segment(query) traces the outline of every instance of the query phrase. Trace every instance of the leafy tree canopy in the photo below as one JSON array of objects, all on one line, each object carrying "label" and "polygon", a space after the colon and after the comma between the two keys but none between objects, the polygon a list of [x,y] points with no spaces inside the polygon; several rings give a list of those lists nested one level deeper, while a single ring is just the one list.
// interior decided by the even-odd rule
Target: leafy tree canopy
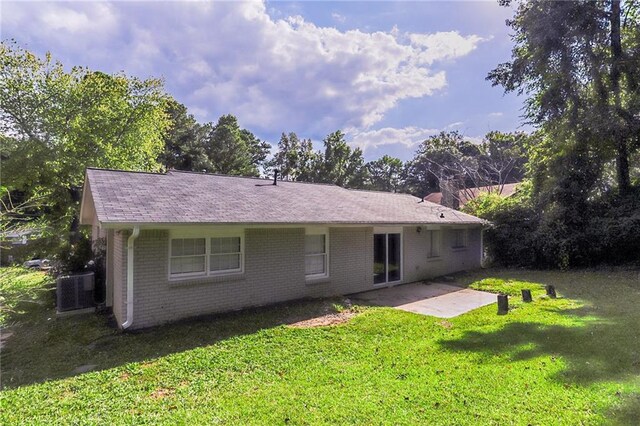
[{"label": "leafy tree canopy", "polygon": [[319,166],[317,169],[320,175],[316,177],[316,182],[332,183],[343,187],[356,188],[362,188],[366,180],[366,170],[362,150],[359,148],[352,149],[346,142],[344,133],[339,130],[330,134],[323,140],[324,146],[324,152],[322,156],[318,156]]},{"label": "leafy tree canopy", "polygon": [[260,167],[264,164],[271,146],[257,138],[248,130],[240,128],[236,117],[230,114],[221,116],[216,124],[212,123],[200,124],[187,110],[185,106],[172,99],[167,102],[165,110],[170,119],[170,126],[164,137],[164,149],[158,159],[165,169],[169,169],[249,176],[258,176]]},{"label": "leafy tree canopy", "polygon": [[67,73],[61,63],[53,60],[50,55],[40,58],[12,42],[3,42],[0,46],[0,123],[2,135],[3,184],[22,201],[35,198],[46,201],[46,225],[57,229],[76,228],[79,198],[85,167],[96,167],[150,171],[160,169],[156,159],[163,146],[163,134],[169,125],[164,107],[167,98],[161,81],[156,79],[141,80],[120,74],[110,75],[80,67],[74,67]]},{"label": "leafy tree canopy", "polygon": [[169,118],[170,126],[164,136],[164,149],[158,159],[165,169],[172,169],[192,171],[205,169],[207,158],[204,147],[204,141],[207,134],[207,127],[200,125],[192,115],[188,113],[187,108],[183,105],[172,99],[166,103],[165,110]]},{"label": "leafy tree canopy", "polygon": [[312,181],[317,173],[314,172],[314,167],[319,164],[319,154],[313,150],[313,145],[310,139],[303,139],[302,142],[294,132],[288,134],[282,133],[278,146],[278,150],[272,159],[266,165],[266,170],[268,174],[272,174],[275,169],[279,170],[279,175],[281,180],[302,181]]},{"label": "leafy tree canopy", "polygon": [[472,179],[478,172],[479,167],[480,147],[467,140],[457,131],[442,132],[429,138],[420,144],[413,159],[407,163],[406,178],[406,185],[410,192],[417,196],[422,197],[431,192],[436,192],[440,191],[441,184],[447,181],[455,181],[457,187],[476,186]]},{"label": "leafy tree canopy", "polygon": [[[513,91],[527,95],[526,116],[533,123],[541,127],[554,140],[552,149],[562,155],[571,151],[571,156],[583,163],[596,163],[604,167],[599,170],[586,170],[584,177],[589,177],[588,187],[592,187],[611,162],[615,162],[617,186],[622,194],[630,190],[630,160],[640,147],[640,9],[637,2],[614,0],[551,1],[545,0],[519,1],[515,18],[507,22],[513,31],[514,46],[511,61],[499,65],[486,77],[496,85],[502,85],[507,92]],[[557,169],[560,173],[579,164],[563,164]]]},{"label": "leafy tree canopy", "polygon": [[250,131],[240,128],[236,117],[232,115],[225,115],[220,117],[216,125],[207,125],[208,130],[203,142],[206,156],[206,161],[201,171],[232,175],[253,176],[259,176],[259,166],[265,161],[271,146],[257,138]]},{"label": "leafy tree canopy", "polygon": [[367,187],[370,189],[391,192],[399,192],[402,186],[402,180],[403,164],[401,160],[387,155],[385,155],[377,160],[372,161],[366,164],[368,175],[368,182]]}]

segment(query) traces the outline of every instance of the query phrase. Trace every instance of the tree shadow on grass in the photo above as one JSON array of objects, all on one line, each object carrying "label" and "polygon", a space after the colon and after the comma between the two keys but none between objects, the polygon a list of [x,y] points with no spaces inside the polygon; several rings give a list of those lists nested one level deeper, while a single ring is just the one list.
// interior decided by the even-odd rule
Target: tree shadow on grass
[{"label": "tree shadow on grass", "polygon": [[124,333],[109,325],[111,321],[107,315],[87,315],[63,318],[56,318],[50,301],[29,307],[27,313],[18,318],[20,322],[10,328],[11,335],[3,344],[1,354],[2,388],[13,388],[30,384],[77,375],[87,371],[103,370],[134,362],[150,360],[167,355],[209,345],[238,336],[255,333],[261,330],[311,319],[336,312],[335,304],[341,304],[344,299],[325,299],[321,300],[299,300],[267,307],[250,309],[224,314],[203,316],[138,331]]},{"label": "tree shadow on grass", "polygon": [[[557,274],[543,274],[540,283],[554,283],[564,297],[578,301],[575,307],[560,307],[562,300],[537,300],[532,306],[538,305],[536,312],[522,310],[516,318],[513,312],[506,323],[498,328],[481,328],[464,332],[460,338],[439,341],[440,345],[446,350],[472,352],[489,357],[502,356],[511,361],[528,360],[543,356],[561,358],[566,366],[552,378],[562,383],[586,386],[595,383],[613,382],[639,385],[640,372],[640,283],[631,272],[628,279],[617,280],[613,277],[602,274],[599,283],[576,280],[561,281],[562,276]],[[640,394],[632,391],[620,396],[620,402],[608,415],[609,420],[623,424],[640,424]],[[531,312],[533,318],[527,322],[524,312]]]},{"label": "tree shadow on grass", "polygon": [[556,379],[579,384],[587,384],[598,381],[615,381],[628,379],[640,375],[640,356],[637,345],[635,349],[630,343],[628,331],[616,324],[592,321],[582,326],[568,326],[521,322],[509,323],[499,330],[490,332],[469,331],[460,339],[439,342],[444,348],[457,351],[472,351],[494,356],[507,354],[512,361],[526,360],[543,356],[563,357],[567,366]]}]

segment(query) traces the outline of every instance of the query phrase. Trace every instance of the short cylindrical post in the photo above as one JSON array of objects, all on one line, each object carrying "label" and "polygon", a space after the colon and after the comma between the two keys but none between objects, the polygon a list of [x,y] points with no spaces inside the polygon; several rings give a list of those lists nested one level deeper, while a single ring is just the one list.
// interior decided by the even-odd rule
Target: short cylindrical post
[{"label": "short cylindrical post", "polygon": [[555,287],[552,285],[546,285],[546,292],[549,297],[554,299],[557,297]]},{"label": "short cylindrical post", "polygon": [[508,304],[508,295],[504,294],[499,294],[498,296],[497,294],[498,308],[498,315],[503,315],[507,314],[509,309]]},{"label": "short cylindrical post", "polygon": [[522,298],[523,302],[527,303],[532,302],[532,299],[531,290],[527,289],[523,289],[522,291],[521,289],[522,294]]}]

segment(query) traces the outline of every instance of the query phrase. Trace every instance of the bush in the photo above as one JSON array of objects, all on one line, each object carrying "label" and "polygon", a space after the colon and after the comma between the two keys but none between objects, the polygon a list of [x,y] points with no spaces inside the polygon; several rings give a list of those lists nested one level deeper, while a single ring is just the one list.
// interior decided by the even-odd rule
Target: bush
[{"label": "bush", "polygon": [[71,274],[85,272],[94,272],[95,280],[95,298],[96,302],[100,303],[104,301],[106,292],[106,243],[105,239],[97,239],[94,243],[86,235],[81,235],[79,240],[73,244],[65,243],[60,249],[56,257],[55,268],[57,274]]},{"label": "bush", "polygon": [[485,231],[485,242],[489,259],[505,266],[555,268],[588,267],[604,263],[611,264],[621,264],[640,261],[640,188],[636,188],[627,197],[621,197],[616,194],[607,194],[588,201],[583,207],[569,207],[558,205],[535,206],[526,185],[524,190],[509,198],[500,197],[494,194],[484,194],[466,205],[464,211],[492,222]]},{"label": "bush", "polygon": [[91,240],[87,237],[83,235],[74,243],[65,242],[59,249],[56,258],[56,271],[59,273],[68,274],[82,272],[89,261],[93,259],[94,255]]},{"label": "bush", "polygon": [[529,200],[527,185],[512,197],[505,198],[494,193],[484,194],[471,201],[464,206],[464,211],[490,221],[489,227],[485,229],[484,240],[489,261],[508,266],[531,266],[538,263],[538,257],[534,238],[538,223],[535,212]]}]

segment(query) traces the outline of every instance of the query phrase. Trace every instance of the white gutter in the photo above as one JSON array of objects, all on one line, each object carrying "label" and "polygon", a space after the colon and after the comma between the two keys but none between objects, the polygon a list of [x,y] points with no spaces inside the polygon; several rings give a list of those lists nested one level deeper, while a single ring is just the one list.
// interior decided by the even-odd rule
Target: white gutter
[{"label": "white gutter", "polygon": [[481,267],[483,267],[485,266],[484,245],[484,228],[480,228],[480,251]]},{"label": "white gutter", "polygon": [[134,240],[138,237],[140,229],[138,225],[134,225],[132,234],[128,237],[127,252],[127,289],[126,312],[126,320],[122,325],[123,330],[129,328],[133,321],[133,293],[134,287],[133,283],[134,269]]}]

